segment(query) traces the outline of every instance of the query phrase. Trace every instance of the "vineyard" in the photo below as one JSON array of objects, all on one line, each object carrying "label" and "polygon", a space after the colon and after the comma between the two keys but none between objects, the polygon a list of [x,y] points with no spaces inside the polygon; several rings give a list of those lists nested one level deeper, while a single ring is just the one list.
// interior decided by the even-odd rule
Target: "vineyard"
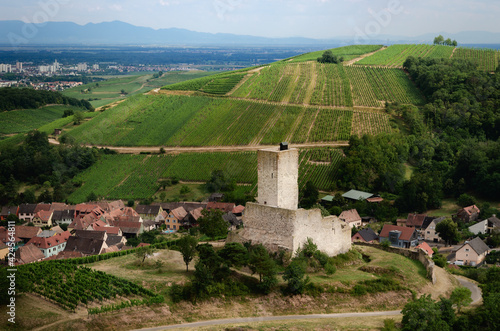
[{"label": "vineyard", "polygon": [[419,91],[411,82],[403,71],[398,69],[379,68],[367,67],[351,66],[345,68],[352,85],[352,91],[355,106],[380,107],[384,106],[384,101],[395,102],[406,104],[423,104],[423,99]]},{"label": "vineyard", "polygon": [[55,303],[68,310],[75,311],[78,306],[88,306],[92,304],[101,304],[109,300],[127,300],[125,304],[118,304],[118,306],[123,305],[130,305],[128,298],[133,297],[132,302],[144,304],[155,298],[154,293],[140,286],[128,281],[105,273],[101,271],[96,271],[84,266],[80,266],[73,264],[69,261],[51,261],[45,262],[27,264],[17,267],[23,276],[28,292],[33,292]]},{"label": "vineyard", "polygon": [[331,141],[340,140],[349,140],[351,133],[352,117],[353,113],[352,110],[324,109],[320,109],[316,118],[308,140],[308,141],[313,142]]},{"label": "vineyard", "polygon": [[386,49],[363,59],[356,63],[358,65],[370,65],[385,66],[402,67],[403,63],[409,56],[418,57],[428,57],[435,58],[439,57],[450,58],[454,48],[450,46],[432,45],[392,45]]},{"label": "vineyard", "polygon": [[[100,197],[111,199],[131,199],[138,200],[151,197],[160,189],[160,179],[175,177],[183,181],[200,182],[207,182],[210,178],[213,170],[222,170],[230,178],[241,184],[255,184],[257,180],[257,152],[216,152],[212,153],[186,153],[175,155],[108,155],[99,160],[96,165],[77,176],[73,181],[82,185],[68,197],[68,201],[75,204],[86,201],[86,197],[93,192]],[[316,151],[310,163],[301,163],[301,175],[307,175],[307,180],[311,180],[321,185],[317,188],[328,189],[336,178],[327,176],[325,169],[332,173],[337,165],[336,155],[341,153],[340,150],[325,148],[317,148],[312,150],[301,151],[301,155]],[[323,150],[328,151],[333,150],[335,158],[330,157],[321,159],[319,157]],[[305,178],[299,178],[301,184]]]},{"label": "vineyard", "polygon": [[87,110],[67,105],[62,106],[49,106],[38,109],[33,109],[19,110],[0,113],[0,134],[10,134],[14,133],[27,132],[61,118],[65,110],[82,111],[82,112]]},{"label": "vineyard", "polygon": [[350,83],[343,65],[321,64],[317,64],[317,68],[316,87],[311,97],[310,104],[315,105],[340,106],[352,107],[353,105]]},{"label": "vineyard", "polygon": [[299,187],[304,187],[307,182],[310,181],[320,190],[332,190],[335,186],[335,181],[338,176],[338,170],[343,154],[342,150],[330,148],[317,148],[301,151],[299,158]]},{"label": "vineyard", "polygon": [[454,53],[453,56],[454,59],[466,59],[471,61],[477,65],[479,69],[491,72],[495,71],[498,66],[499,58],[499,51],[490,49],[484,49],[462,48],[457,48]]},{"label": "vineyard", "polygon": [[383,133],[388,133],[392,131],[390,124],[390,116],[386,114],[373,112],[365,112],[355,111],[353,114],[352,132],[351,133],[352,135],[356,135],[360,137],[366,134],[371,135],[375,135]]},{"label": "vineyard", "polygon": [[243,78],[247,74],[240,70],[236,72],[232,73],[223,73],[210,76],[206,77],[203,77],[175,84],[165,86],[161,89],[168,90],[174,90],[197,91],[218,95],[223,95],[227,93],[233,89]]},{"label": "vineyard", "polygon": [[[344,60],[347,61],[358,57],[364,54],[374,52],[382,48],[382,45],[350,45],[352,46],[347,46],[331,49],[332,53],[335,55],[344,57]],[[317,51],[309,53],[297,56],[289,60],[292,62],[297,62],[316,61],[319,56],[320,58],[324,51]]]}]

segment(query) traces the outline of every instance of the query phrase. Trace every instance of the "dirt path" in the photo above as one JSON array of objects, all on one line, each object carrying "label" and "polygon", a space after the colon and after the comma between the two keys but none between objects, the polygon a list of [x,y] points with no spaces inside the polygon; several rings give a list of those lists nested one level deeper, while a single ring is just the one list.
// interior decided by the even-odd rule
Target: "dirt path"
[{"label": "dirt path", "polygon": [[424,294],[430,294],[434,300],[438,300],[440,296],[448,297],[451,293],[459,284],[452,275],[451,275],[443,269],[437,266],[435,267],[436,279],[436,283],[432,284],[431,282],[422,288],[421,293]]},{"label": "dirt path", "polygon": [[144,331],[157,331],[170,329],[189,328],[197,328],[211,326],[220,326],[229,324],[250,323],[256,323],[272,321],[298,320],[317,319],[347,318],[350,317],[363,317],[386,316],[396,316],[402,313],[398,310],[396,311],[369,312],[361,313],[347,313],[325,314],[298,315],[284,316],[268,316],[258,317],[240,318],[224,319],[190,323],[157,327],[151,328],[137,329]]},{"label": "dirt path", "polygon": [[[242,146],[215,146],[193,147],[167,147],[163,146],[165,153],[172,154],[191,152],[226,152],[249,151],[257,151],[263,149],[275,147],[275,145],[246,145]],[[124,147],[108,146],[86,145],[86,147],[107,148],[115,151],[121,154],[140,154],[141,152],[150,153],[159,153],[159,151],[162,146],[152,147]],[[337,142],[325,143],[314,143],[292,144],[292,147],[297,148],[331,147],[344,147],[349,145],[347,141],[335,141]],[[61,144],[57,140],[50,138],[49,143],[57,145]]]},{"label": "dirt path", "polygon": [[364,54],[357,58],[353,59],[349,61],[344,62],[344,66],[349,66],[365,58],[383,50],[387,48],[387,47],[384,46],[378,50],[370,53]]}]

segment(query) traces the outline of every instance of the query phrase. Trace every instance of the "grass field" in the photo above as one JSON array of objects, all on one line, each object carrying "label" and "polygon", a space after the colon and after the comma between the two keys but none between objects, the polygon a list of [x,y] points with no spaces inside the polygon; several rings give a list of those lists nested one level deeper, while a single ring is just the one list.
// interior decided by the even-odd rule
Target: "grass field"
[{"label": "grass field", "polygon": [[[91,99],[91,104],[96,108],[113,102],[127,98],[128,96],[147,92],[153,89],[162,87],[166,85],[174,84],[185,81],[215,74],[215,72],[193,71],[188,71],[184,72],[170,72],[164,73],[162,77],[156,78],[151,73],[145,74],[140,74],[128,75],[120,77],[113,77],[105,81],[97,82],[84,85],[63,91],[63,95],[80,99]],[[122,93],[123,90],[126,94]]]},{"label": "grass field", "polygon": [[[40,127],[61,118],[65,110],[82,111],[82,112],[87,111],[77,107],[66,105],[59,105],[55,106],[48,106],[37,109],[16,110],[14,111],[0,112],[0,135],[27,132]],[[69,117],[71,120],[72,116]]]}]

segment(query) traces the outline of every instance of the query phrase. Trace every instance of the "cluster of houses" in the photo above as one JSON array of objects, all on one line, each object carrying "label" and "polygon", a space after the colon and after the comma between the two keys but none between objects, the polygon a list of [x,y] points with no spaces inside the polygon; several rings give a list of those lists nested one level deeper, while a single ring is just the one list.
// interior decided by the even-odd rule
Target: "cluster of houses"
[{"label": "cluster of houses", "polygon": [[[11,207],[2,207],[0,215],[0,219],[5,220],[11,214],[16,215],[25,225],[15,226],[15,264],[22,264],[34,262],[46,259],[64,259],[115,252],[132,248],[127,245],[127,239],[139,236],[141,233],[160,228],[165,229],[164,233],[172,233],[184,228],[195,227],[204,210],[221,210],[229,228],[241,225],[241,218],[244,208],[233,203],[212,202],[204,203],[168,203],[152,205],[137,205],[135,209],[124,205],[123,201],[119,200],[110,202],[104,201],[86,203],[75,205],[67,205],[63,203],[41,204],[27,204]],[[9,237],[6,228],[0,226],[0,258],[4,258],[8,253],[8,243]]]},{"label": "cluster of houses", "polygon": [[[409,214],[406,219],[397,219],[397,225],[385,224],[378,235],[369,227],[365,227],[359,231],[350,239],[354,242],[380,243],[387,241],[391,246],[395,247],[411,249],[423,249],[430,257],[434,253],[428,243],[442,243],[444,242],[436,231],[436,226],[447,217],[432,217],[422,214]],[[477,237],[469,241],[467,241],[448,256],[448,262],[458,265],[465,265],[476,266],[481,264],[485,259],[489,251],[489,247],[484,242],[481,238]],[[477,235],[489,233],[500,230],[500,220],[494,215],[488,219],[475,223],[469,227],[469,231]],[[480,211],[478,207],[474,205],[462,209],[452,216],[458,221],[469,223],[477,222]],[[361,218],[355,209],[342,212],[339,218],[347,222],[353,227],[358,227],[367,225],[367,222]]]}]

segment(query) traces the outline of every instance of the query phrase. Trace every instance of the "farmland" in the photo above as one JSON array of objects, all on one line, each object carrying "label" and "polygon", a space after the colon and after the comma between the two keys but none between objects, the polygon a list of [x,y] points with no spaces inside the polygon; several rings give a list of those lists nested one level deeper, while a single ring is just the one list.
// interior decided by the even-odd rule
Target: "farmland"
[{"label": "farmland", "polygon": [[369,65],[384,66],[401,67],[408,56],[419,57],[429,57],[434,58],[439,57],[450,58],[454,48],[450,46],[432,45],[393,45],[388,47],[388,48],[363,59],[356,63],[358,65]]},{"label": "farmland", "polygon": [[[347,46],[331,49],[332,53],[335,55],[344,57],[344,60],[347,61],[360,56],[364,54],[370,53],[379,50],[383,45],[350,45],[352,46]],[[294,62],[299,62],[314,61],[324,53],[324,51],[318,51],[309,53],[308,53],[291,58],[289,61]]]},{"label": "farmland", "polygon": [[186,72],[171,72],[163,74],[163,76],[158,78],[153,78],[153,74],[131,75],[119,77],[113,77],[102,82],[92,83],[66,90],[62,94],[79,99],[90,99],[91,104],[95,107],[99,107],[116,101],[126,99],[128,96],[147,92],[155,88],[177,83],[213,74],[214,72],[192,71]]},{"label": "farmland", "polygon": [[0,112],[0,135],[5,134],[9,134],[27,132],[61,118],[65,110],[82,111],[82,112],[87,110],[67,105],[58,106],[48,106],[38,109],[29,109],[4,112]]},{"label": "farmland", "polygon": [[233,89],[235,85],[239,83],[243,78],[246,74],[239,71],[234,73],[224,73],[211,76],[207,77],[203,77],[163,87],[164,90],[176,90],[195,91],[202,92],[210,94],[219,95],[223,95],[227,93]]},{"label": "farmland", "polygon": [[479,69],[491,72],[495,71],[498,66],[500,52],[496,50],[488,49],[481,49],[465,48],[459,47],[461,48],[457,48],[453,55],[453,59],[467,59],[471,61],[477,65]]}]

